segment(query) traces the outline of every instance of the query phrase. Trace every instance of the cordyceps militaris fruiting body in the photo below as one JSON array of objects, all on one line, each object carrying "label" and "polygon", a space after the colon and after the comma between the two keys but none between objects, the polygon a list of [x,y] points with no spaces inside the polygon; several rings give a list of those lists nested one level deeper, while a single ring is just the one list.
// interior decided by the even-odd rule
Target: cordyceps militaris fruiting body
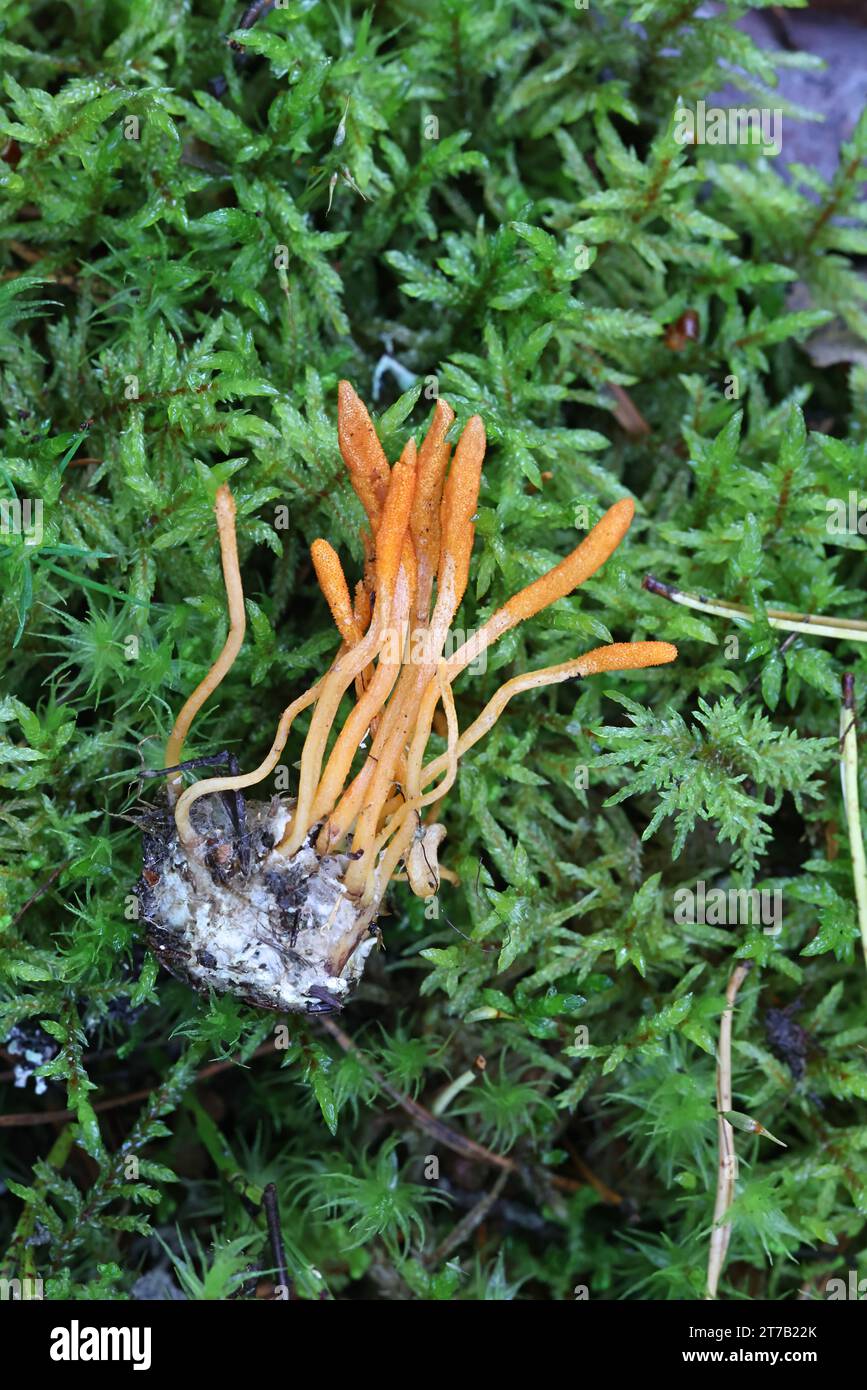
[{"label": "cordyceps militaris fruiting body", "polygon": [[[255,770],[208,777],[183,789],[181,754],[194,717],[230,669],[242,645],[246,620],[236,541],[234,501],[227,486],[219,487],[215,508],[230,621],[228,638],[215,664],[183,706],[166,746],[167,802],[145,826],[143,872],[138,889],[151,947],[164,966],[197,989],[231,993],[257,1006],[284,1011],[322,1012],[342,1007],[379,938],[377,921],[388,885],[400,876],[418,896],[428,897],[439,888],[438,852],[446,831],[432,813],[456,779],[459,759],[492,727],[513,695],[538,687],[608,671],[646,667],[673,661],[677,650],[665,641],[612,644],[558,665],[514,677],[503,684],[476,719],[460,732],[452,689],[454,680],[503,634],[571,592],[599,569],[623,539],[635,511],[629,498],[616,502],[569,556],[502,605],[453,655],[445,656],[448,634],[467,586],[486,433],[480,416],[469,418],[453,452],[446,438],[456,416],[441,399],[420,449],[411,438],[390,468],[365,407],[349,384],[342,382],[338,402],[338,442],[350,479],[369,519],[365,571],[351,598],[338,555],[326,539],[313,542],[312,563],[343,643],[326,675],[283,710],[269,754]],[[243,792],[263,781],[276,766],[298,713],[313,708],[301,758],[296,798],[244,803]],[[441,702],[447,731],[446,752],[425,761],[433,720]],[[333,727],[346,694],[355,702],[340,728]],[[366,757],[352,775],[358,751],[370,739]]]}]

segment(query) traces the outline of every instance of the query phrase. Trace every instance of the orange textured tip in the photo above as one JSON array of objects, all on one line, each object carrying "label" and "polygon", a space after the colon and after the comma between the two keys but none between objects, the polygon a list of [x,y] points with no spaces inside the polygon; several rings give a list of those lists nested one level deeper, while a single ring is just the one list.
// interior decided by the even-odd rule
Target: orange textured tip
[{"label": "orange textured tip", "polygon": [[411,535],[408,530],[404,537],[401,553],[401,566],[405,572],[407,577],[409,600],[409,611],[412,612],[415,602],[418,584],[418,566],[415,548]]},{"label": "orange textured tip", "polygon": [[363,547],[364,555],[363,582],[371,600],[374,592],[375,582],[375,537],[367,527],[362,527],[359,532]]},{"label": "orange textured tip", "polygon": [[330,543],[323,539],[316,539],[311,546],[311,557],[318,580],[340,635],[347,644],[352,645],[359,640],[360,634],[353,610],[349,590],[338,555]]},{"label": "orange textured tip", "polygon": [[439,545],[439,509],[445,472],[451,448],[445,437],[455,418],[454,410],[443,400],[438,398],[431,424],[419,450],[417,483],[411,518],[411,532],[418,551],[437,550]]},{"label": "orange textured tip", "polygon": [[584,540],[562,561],[546,574],[509,600],[502,611],[509,615],[509,627],[525,620],[571,592],[595,573],[608,559],[623,539],[634,516],[634,502],[627,498],[619,501],[610,507]]},{"label": "orange textured tip", "polygon": [[355,591],[354,616],[357,625],[360,631],[365,632],[369,624],[372,610],[370,596],[363,580],[359,580],[356,584]]},{"label": "orange textured tip", "polygon": [[576,665],[581,677],[617,670],[640,669],[669,663],[677,659],[678,650],[672,643],[656,641],[641,641],[632,643],[613,644],[595,649],[580,658]]},{"label": "orange textured tip", "polygon": [[459,604],[466,586],[475,531],[472,520],[477,508],[482,465],[485,457],[486,439],[484,425],[480,416],[474,415],[467,422],[459,439],[443,493],[441,513],[441,539],[440,572],[442,577],[447,553],[452,556],[455,564],[456,584],[454,608]]},{"label": "orange textured tip", "polygon": [[379,526],[389,485],[390,471],[387,459],[378,439],[367,409],[349,382],[344,380],[338,385],[338,441],[341,454],[347,467],[352,485],[368,516],[375,531]]},{"label": "orange textured tip", "polygon": [[377,595],[393,591],[399,565],[404,552],[404,547],[415,491],[417,467],[416,443],[410,438],[392,471],[387,495],[382,510],[382,518],[375,535],[376,555],[376,589]]}]

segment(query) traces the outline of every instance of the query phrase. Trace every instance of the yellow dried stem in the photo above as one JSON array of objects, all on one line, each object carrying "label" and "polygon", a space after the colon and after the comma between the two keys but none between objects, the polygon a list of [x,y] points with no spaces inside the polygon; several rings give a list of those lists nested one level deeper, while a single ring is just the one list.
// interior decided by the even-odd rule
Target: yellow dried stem
[{"label": "yellow dried stem", "polygon": [[[229,615],[229,631],[222,651],[207,674],[186,701],[178,715],[165,748],[165,766],[175,766],[180,762],[184,744],[196,714],[231,669],[243,643],[246,624],[242,582],[240,574],[235,523],[236,507],[229,487],[225,483],[218,488],[214,507],[217,523],[223,576]],[[167,786],[169,805],[173,804],[182,788],[181,773],[169,774]]]},{"label": "yellow dried stem", "polygon": [[733,1128],[725,1114],[733,1110],[732,1064],[732,1042],[734,1009],[741,986],[753,967],[753,961],[747,960],[736,965],[730,977],[726,991],[726,1004],[721,1017],[717,1062],[718,1175],[713,1223],[711,1230],[706,1291],[706,1299],[715,1299],[724,1266],[733,1224],[725,1219],[735,1198],[738,1169],[738,1163]]}]

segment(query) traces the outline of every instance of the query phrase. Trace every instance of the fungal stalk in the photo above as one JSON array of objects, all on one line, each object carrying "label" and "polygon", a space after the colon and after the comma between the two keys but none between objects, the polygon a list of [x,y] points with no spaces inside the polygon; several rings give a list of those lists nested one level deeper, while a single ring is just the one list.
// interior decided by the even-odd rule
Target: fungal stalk
[{"label": "fungal stalk", "polygon": [[[338,442],[351,482],[368,518],[364,575],[351,594],[337,551],[323,538],[312,543],[312,565],[342,642],[327,673],[283,710],[268,754],[252,771],[241,771],[225,754],[184,764],[182,755],[194,718],[230,670],[243,644],[245,621],[234,502],[227,485],[218,489],[215,508],[229,618],[229,635],[214,665],[182,707],[166,746],[167,800],[146,826],[140,896],[152,948],[165,966],[198,989],[232,993],[255,1005],[284,1011],[329,1012],[342,1007],[380,938],[377,924],[389,884],[399,877],[424,899],[438,892],[441,877],[455,877],[437,861],[446,832],[436,809],[457,778],[460,760],[496,722],[512,698],[532,689],[607,672],[655,666],[675,660],[677,650],[667,642],[645,641],[604,646],[569,661],[507,679],[469,726],[460,730],[453,685],[462,672],[507,632],[569,594],[599,570],[623,539],[634,514],[631,499],[617,501],[569,556],[507,601],[460,648],[447,656],[448,638],[468,583],[485,440],[482,418],[469,418],[452,452],[448,436],[456,416],[441,399],[419,450],[411,438],[393,467],[389,465],[364,404],[346,381],[338,395]],[[313,710],[301,755],[296,797],[246,803],[243,793],[265,781],[280,759],[297,715]],[[229,761],[228,771],[183,786],[183,775],[191,766]],[[446,750],[429,757],[429,739],[440,706]]]}]

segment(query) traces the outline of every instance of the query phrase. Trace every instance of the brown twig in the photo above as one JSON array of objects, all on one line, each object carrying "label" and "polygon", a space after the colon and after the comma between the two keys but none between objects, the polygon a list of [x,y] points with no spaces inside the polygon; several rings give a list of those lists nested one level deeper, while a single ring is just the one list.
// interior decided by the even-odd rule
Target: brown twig
[{"label": "brown twig", "polygon": [[238,29],[248,29],[253,27],[259,20],[267,15],[274,6],[275,0],[255,0],[245,11],[238,23]]},{"label": "brown twig", "polygon": [[606,1204],[615,1206],[619,1205],[624,1201],[622,1195],[611,1188],[598,1177],[580,1156],[574,1146],[567,1141],[566,1146],[578,1170],[587,1183],[593,1188]]},{"label": "brown twig", "polygon": [[481,1224],[491,1209],[497,1202],[509,1178],[508,1172],[502,1171],[496,1180],[491,1190],[482,1197],[430,1254],[424,1256],[422,1262],[427,1268],[433,1268],[445,1262],[449,1257]]},{"label": "brown twig", "polygon": [[613,412],[615,420],[627,434],[634,438],[639,438],[651,433],[651,427],[643,416],[626,390],[617,384],[609,383],[607,388],[616,403]]},{"label": "brown twig", "polygon": [[287,1290],[287,1297],[292,1293],[280,1220],[279,1207],[276,1185],[270,1182],[263,1190],[263,1204],[278,1277],[278,1283]]},{"label": "brown twig", "polygon": [[863,158],[859,155],[854,155],[841,175],[837,174],[836,187],[824,204],[813,224],[806,234],[803,244],[808,250],[812,245],[817,235],[836,212],[844,193],[846,185],[851,181],[858,172]]},{"label": "brown twig", "polygon": [[15,927],[30,907],[44,895],[66,867],[70,864],[72,860],[66,860],[56,867],[45,881],[23,905],[17,912],[10,923],[10,930]]},{"label": "brown twig", "polygon": [[[524,1166],[507,1156],[495,1153],[451,1128],[417,1102],[402,1093],[382,1076],[348,1034],[329,1018],[323,1016],[318,1021],[344,1051],[357,1057],[377,1085],[405,1111],[417,1126],[444,1145],[465,1158],[499,1168],[507,1173],[521,1173]],[[583,1185],[575,1180],[546,1173],[545,1178],[556,1188],[569,1192],[580,1190]]]},{"label": "brown twig", "polygon": [[348,1034],[328,1017],[321,1017],[319,1022],[345,1052],[353,1054],[360,1060],[378,1086],[402,1108],[419,1127],[443,1144],[463,1157],[512,1172],[519,1171],[519,1165],[512,1159],[489,1150],[451,1128],[411,1098],[403,1094],[382,1076]]},{"label": "brown twig", "polygon": [[[0,1128],[25,1127],[42,1124],[62,1123],[76,1118],[75,1111],[67,1109],[59,1110],[0,1115]],[[153,1087],[148,1087],[96,1103],[93,1107],[94,1111],[99,1113],[140,1101],[152,1095]],[[231,1058],[224,1061],[212,1063],[197,1072],[196,1082],[202,1081],[236,1065],[236,1058]],[[250,1060],[271,1053],[275,1047],[272,1041],[261,1045],[251,1055]]]}]

